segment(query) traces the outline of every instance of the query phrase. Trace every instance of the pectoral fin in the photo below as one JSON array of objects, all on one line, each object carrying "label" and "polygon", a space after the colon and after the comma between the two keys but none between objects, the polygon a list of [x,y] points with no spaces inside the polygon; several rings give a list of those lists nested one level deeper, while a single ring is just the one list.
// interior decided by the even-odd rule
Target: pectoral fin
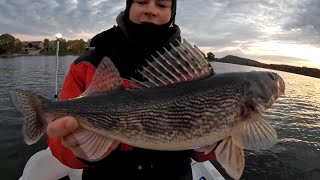
[{"label": "pectoral fin", "polygon": [[260,114],[256,114],[251,116],[251,117],[235,126],[232,131],[232,137],[235,144],[240,147],[244,149],[255,150],[263,149],[267,149],[274,145],[277,141],[277,134],[273,127],[267,122],[266,122]]},{"label": "pectoral fin", "polygon": [[221,164],[221,166],[225,169],[229,176],[235,179],[239,179],[242,175],[244,169],[245,163],[244,154],[243,150],[234,144],[231,137],[228,137],[221,142],[215,151],[217,161]]},{"label": "pectoral fin", "polygon": [[74,136],[78,142],[82,150],[83,150],[89,160],[97,160],[101,158],[103,156],[109,151],[113,148],[114,149],[119,143],[119,142],[113,139],[111,139],[88,130],[84,129],[80,129],[74,133]]}]

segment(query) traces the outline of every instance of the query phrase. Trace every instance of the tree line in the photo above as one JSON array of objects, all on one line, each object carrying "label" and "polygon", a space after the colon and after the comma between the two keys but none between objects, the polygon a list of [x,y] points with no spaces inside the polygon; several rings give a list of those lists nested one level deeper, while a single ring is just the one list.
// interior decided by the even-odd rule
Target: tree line
[{"label": "tree line", "polygon": [[9,34],[2,34],[0,37],[0,54],[11,54],[20,52],[22,47],[22,42],[18,39]]},{"label": "tree line", "polygon": [[[0,55],[3,54],[8,55],[21,53],[21,51],[23,47],[23,42],[10,34],[7,33],[5,34],[0,35]],[[86,45],[90,40],[86,42],[82,39],[72,40],[68,40],[61,38],[59,38],[59,47],[60,53],[61,55],[68,54],[82,54],[85,50]],[[52,41],[48,39],[44,39],[43,42],[44,47],[42,51],[39,53],[48,55],[56,53],[55,52],[56,44],[56,40]],[[50,50],[50,44],[54,44],[54,48]]]}]

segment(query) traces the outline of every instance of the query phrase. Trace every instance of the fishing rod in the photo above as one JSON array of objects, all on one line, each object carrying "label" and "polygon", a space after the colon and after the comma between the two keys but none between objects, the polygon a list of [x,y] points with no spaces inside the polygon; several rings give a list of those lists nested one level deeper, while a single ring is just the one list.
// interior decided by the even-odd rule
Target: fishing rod
[{"label": "fishing rod", "polygon": [[55,93],[54,97],[57,102],[58,99],[58,72],[59,66],[58,68],[59,64],[59,39],[63,37],[62,36],[59,32],[58,34],[56,34],[57,43],[56,50],[56,66],[55,81]]}]

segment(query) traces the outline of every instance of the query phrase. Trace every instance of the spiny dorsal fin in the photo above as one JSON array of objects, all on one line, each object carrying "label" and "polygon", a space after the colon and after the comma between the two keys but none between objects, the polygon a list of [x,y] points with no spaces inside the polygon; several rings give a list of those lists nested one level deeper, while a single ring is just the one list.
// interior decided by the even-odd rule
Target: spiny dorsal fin
[{"label": "spiny dorsal fin", "polygon": [[109,91],[116,89],[122,85],[122,84],[121,78],[119,72],[112,62],[109,57],[104,57],[97,68],[92,80],[88,88],[87,89],[81,96],[83,96],[94,93],[98,92]]},{"label": "spiny dorsal fin", "polygon": [[188,81],[193,80],[212,75],[214,72],[209,62],[205,58],[201,52],[197,47],[192,47],[184,38],[182,42],[177,40],[178,44],[177,46],[170,44],[171,48],[170,50],[164,48],[164,53],[157,52],[158,57],[152,56],[152,61],[147,60],[148,66],[143,68],[139,73],[147,80],[142,82],[132,78],[131,79],[136,86],[140,88],[146,87],[148,88],[153,87],[157,87],[172,84],[179,82]]}]

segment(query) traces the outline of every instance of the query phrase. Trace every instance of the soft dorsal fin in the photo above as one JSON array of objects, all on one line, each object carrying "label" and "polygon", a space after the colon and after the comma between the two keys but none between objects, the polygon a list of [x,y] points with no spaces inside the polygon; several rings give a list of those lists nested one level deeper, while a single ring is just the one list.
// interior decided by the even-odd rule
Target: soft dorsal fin
[{"label": "soft dorsal fin", "polygon": [[122,84],[121,78],[119,72],[112,62],[109,57],[104,57],[97,68],[95,73],[89,86],[86,90],[81,96],[86,96],[86,95],[98,92],[109,91],[119,88]]},{"label": "soft dorsal fin", "polygon": [[136,87],[141,87],[139,88],[148,87],[155,87],[167,85],[172,84],[179,82],[194,80],[200,78],[209,76],[214,74],[213,69],[210,64],[205,58],[201,51],[196,47],[192,47],[184,38],[182,42],[177,40],[178,44],[177,46],[171,45],[171,50],[164,49],[164,54],[157,51],[158,57],[152,56],[153,61],[148,61],[148,66],[143,68],[139,73],[147,80],[142,82],[132,78],[131,79],[134,83]]}]

